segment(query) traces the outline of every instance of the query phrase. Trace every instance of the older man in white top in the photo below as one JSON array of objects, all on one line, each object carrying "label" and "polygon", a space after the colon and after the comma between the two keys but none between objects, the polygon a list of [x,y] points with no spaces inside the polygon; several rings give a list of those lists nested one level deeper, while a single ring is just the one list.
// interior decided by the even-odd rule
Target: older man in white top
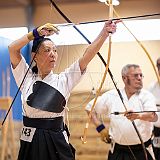
[{"label": "older man in white top", "polygon": [[[146,111],[155,111],[157,110],[154,96],[149,92],[143,89],[143,81],[142,83],[143,75],[140,66],[133,64],[129,64],[124,66],[122,70],[122,78],[125,85],[124,89],[120,90],[126,107],[127,107],[128,112],[126,112],[124,107],[118,94],[116,90],[112,90],[105,93],[100,97],[96,103],[94,113],[93,111],[92,118],[93,122],[96,126],[97,131],[99,132],[103,141],[109,140],[107,131],[106,126],[99,121],[97,114],[110,114],[110,119],[109,134],[114,144],[112,149],[112,153],[110,150],[108,157],[108,160],[131,160],[135,159],[139,160],[141,159],[145,160],[145,155],[143,151],[143,148],[135,130],[131,122],[134,121],[141,136],[146,148],[151,148],[151,137],[153,126],[152,122],[157,121],[157,114],[154,112],[144,112]],[[93,103],[93,99],[86,107],[86,109],[89,113],[91,107]],[[147,151],[148,160],[153,160],[151,154]],[[112,113],[121,113],[121,112],[125,114],[120,114],[116,115]],[[134,113],[136,112],[142,112],[144,113]]]}]

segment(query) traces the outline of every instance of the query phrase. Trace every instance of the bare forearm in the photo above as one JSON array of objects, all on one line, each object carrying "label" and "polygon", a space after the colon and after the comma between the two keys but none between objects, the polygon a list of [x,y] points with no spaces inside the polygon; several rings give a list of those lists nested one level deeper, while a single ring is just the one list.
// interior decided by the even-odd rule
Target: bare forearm
[{"label": "bare forearm", "polygon": [[11,50],[18,51],[22,48],[27,44],[28,44],[30,40],[28,39],[27,35],[24,35],[24,36],[17,40],[13,42],[9,45],[9,49]]},{"label": "bare forearm", "polygon": [[81,56],[80,63],[80,68],[82,72],[85,68],[86,68],[88,64],[98,52],[102,46],[109,34],[110,33],[114,33],[116,30],[116,24],[111,22],[106,22],[102,30],[98,36],[89,46],[86,50],[83,56],[82,58]]},{"label": "bare forearm", "polygon": [[[91,115],[91,119],[93,123],[96,127],[100,125],[101,123],[97,116],[97,114],[93,111]],[[87,111],[88,116],[90,113],[90,111]]]},{"label": "bare forearm", "polygon": [[154,112],[150,112],[152,113],[143,113],[139,114],[139,119],[142,120],[146,121],[155,122],[158,120],[158,117],[156,113]]},{"label": "bare forearm", "polygon": [[80,60],[81,62],[79,63],[81,63],[80,67],[81,65],[82,70],[85,69],[88,64],[99,51],[107,37],[108,37],[108,33],[104,33],[100,32],[102,33],[96,38],[94,42],[92,42],[92,44],[88,46],[88,47],[85,52],[83,56]]},{"label": "bare forearm", "polygon": [[132,121],[136,120],[137,119],[144,120],[142,121],[156,122],[158,119],[158,117],[156,113],[155,112],[151,112],[147,113],[149,112],[145,113],[136,113],[132,112],[134,113],[130,112],[128,112],[123,115],[127,116],[125,117]]},{"label": "bare forearm", "polygon": [[26,34],[25,36],[24,36],[17,40],[13,42],[8,46],[10,55],[10,59],[12,64],[14,68],[18,65],[21,59],[21,54],[20,50],[27,44],[28,44],[30,40],[28,38]]}]

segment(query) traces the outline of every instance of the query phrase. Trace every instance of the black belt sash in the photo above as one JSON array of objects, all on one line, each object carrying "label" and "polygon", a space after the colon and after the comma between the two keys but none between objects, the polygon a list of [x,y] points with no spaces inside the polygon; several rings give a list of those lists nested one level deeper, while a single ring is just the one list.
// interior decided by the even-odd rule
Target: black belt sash
[{"label": "black belt sash", "polygon": [[23,118],[23,122],[24,126],[29,127],[37,128],[42,129],[53,129],[54,131],[58,131],[62,129],[64,129],[63,118],[63,117],[47,118],[29,118],[24,116]]},{"label": "black belt sash", "polygon": [[58,113],[62,112],[66,103],[65,97],[56,89],[49,85],[41,81],[36,81],[33,85],[33,93],[28,96],[27,100],[27,104],[31,107],[45,111]]},{"label": "black belt sash", "polygon": [[[141,144],[137,144],[137,145],[120,145],[120,144],[115,143],[115,149],[124,150],[124,151],[130,151],[130,149],[132,150],[140,150],[143,149]],[[144,142],[145,147],[148,147],[151,144],[151,139],[149,139],[148,141]],[[130,149],[129,148],[130,148]]]}]

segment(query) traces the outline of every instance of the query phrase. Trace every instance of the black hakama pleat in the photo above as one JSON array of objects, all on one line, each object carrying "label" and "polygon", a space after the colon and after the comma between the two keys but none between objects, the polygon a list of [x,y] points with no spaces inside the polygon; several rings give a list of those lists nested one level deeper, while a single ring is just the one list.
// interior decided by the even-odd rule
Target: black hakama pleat
[{"label": "black hakama pleat", "polygon": [[[109,151],[108,160],[144,160],[146,159],[144,153],[143,149],[137,150],[133,150],[132,148],[132,154],[131,152],[128,148],[128,150],[118,149],[116,147],[113,153],[115,154],[113,154],[110,152]],[[147,151],[148,160],[153,160],[153,159],[149,152]]]},{"label": "black hakama pleat", "polygon": [[57,131],[42,129],[36,129],[36,131],[33,137],[32,142],[20,141],[21,145],[19,153],[18,160],[75,160],[74,154],[73,152],[74,148],[69,144],[67,143],[63,134],[63,130]]}]

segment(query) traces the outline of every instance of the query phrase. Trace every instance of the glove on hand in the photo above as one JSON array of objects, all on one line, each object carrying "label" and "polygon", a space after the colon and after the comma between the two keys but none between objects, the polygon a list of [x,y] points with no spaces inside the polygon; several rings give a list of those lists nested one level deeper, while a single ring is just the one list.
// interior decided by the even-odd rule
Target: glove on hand
[{"label": "glove on hand", "polygon": [[53,25],[55,24],[47,23],[46,24],[39,27],[28,33],[27,36],[29,40],[34,40],[32,39],[37,38],[45,36],[49,36],[55,33],[58,34],[59,30],[56,26]]},{"label": "glove on hand", "polygon": [[95,129],[100,133],[101,139],[101,140],[107,143],[110,142],[109,133],[108,128],[107,130],[103,124],[102,124],[100,125]]}]

